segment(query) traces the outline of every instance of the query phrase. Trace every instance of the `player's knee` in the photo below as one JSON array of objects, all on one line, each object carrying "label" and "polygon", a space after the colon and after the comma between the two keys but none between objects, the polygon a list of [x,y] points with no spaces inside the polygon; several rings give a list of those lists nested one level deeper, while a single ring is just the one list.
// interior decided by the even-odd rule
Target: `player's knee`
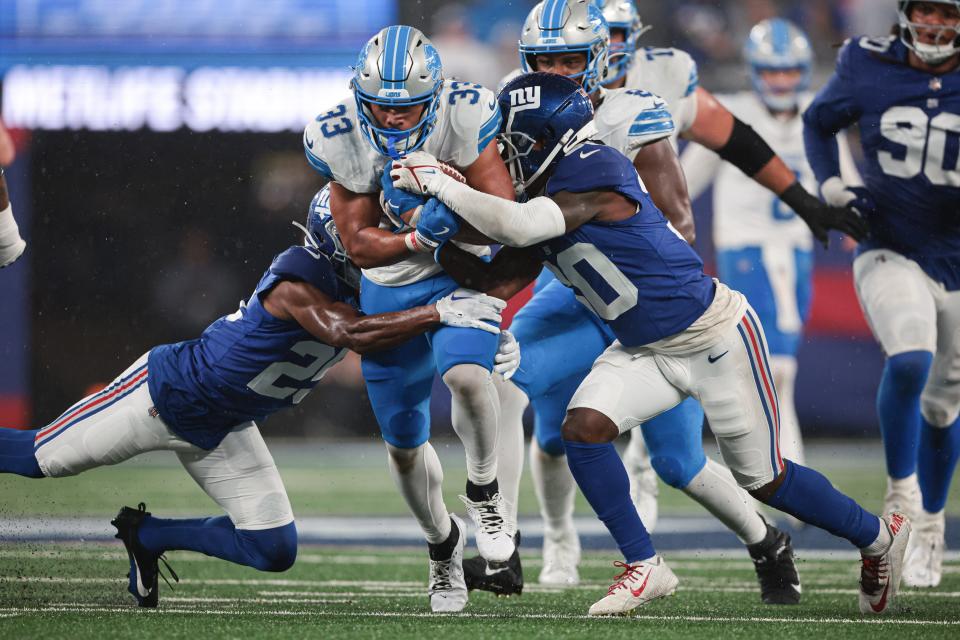
[{"label": "player's knee", "polygon": [[699,456],[675,456],[665,455],[661,456],[655,455],[651,457],[651,465],[659,477],[669,486],[679,489],[685,488],[703,467],[705,463],[705,458],[701,451]]},{"label": "player's knee", "polygon": [[563,443],[563,439],[559,430],[555,430],[548,434],[537,434],[537,443],[541,451],[553,457],[559,457],[565,455]]},{"label": "player's knee", "polygon": [[921,413],[925,421],[931,425],[938,428],[946,428],[951,426],[957,419],[960,414],[960,406],[955,402],[950,402],[944,398],[937,397],[924,393],[921,397]]},{"label": "player's knee", "polygon": [[483,367],[475,364],[460,364],[452,367],[444,373],[442,379],[454,397],[466,400],[477,397],[481,394],[486,394],[492,382],[490,372]]},{"label": "player's knee", "polygon": [[414,467],[418,458],[422,452],[423,445],[411,448],[403,448],[397,447],[388,443],[387,446],[388,455],[391,465],[401,474],[409,473]]},{"label": "player's knee", "polygon": [[250,558],[250,566],[262,571],[275,572],[282,572],[288,570],[295,562],[297,555],[297,534],[295,524],[292,522],[284,526],[261,530],[237,530],[244,541]]},{"label": "player's knee", "polygon": [[566,441],[593,444],[601,444],[614,441],[619,434],[619,430],[613,422],[603,414],[595,410],[586,408],[576,408],[569,411],[561,429],[562,439]]},{"label": "player's knee", "polygon": [[926,382],[932,362],[933,355],[927,351],[911,351],[897,354],[888,358],[885,367],[885,376],[889,376],[890,381],[898,391],[905,393],[920,394]]}]

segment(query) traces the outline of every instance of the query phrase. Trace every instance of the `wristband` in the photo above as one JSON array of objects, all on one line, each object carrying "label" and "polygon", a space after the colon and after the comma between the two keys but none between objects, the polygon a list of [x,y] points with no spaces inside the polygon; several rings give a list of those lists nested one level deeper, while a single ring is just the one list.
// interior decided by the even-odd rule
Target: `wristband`
[{"label": "wristband", "polygon": [[414,231],[404,235],[404,242],[409,251],[416,253],[428,253],[433,251],[433,248],[418,242],[415,231]]}]

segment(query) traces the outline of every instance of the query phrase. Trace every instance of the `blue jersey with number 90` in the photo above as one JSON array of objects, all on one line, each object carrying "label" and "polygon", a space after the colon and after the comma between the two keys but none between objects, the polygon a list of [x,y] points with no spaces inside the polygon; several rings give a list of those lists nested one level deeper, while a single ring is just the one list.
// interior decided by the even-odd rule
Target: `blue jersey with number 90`
[{"label": "blue jersey with number 90", "polygon": [[282,280],[304,281],[336,300],[346,300],[329,260],[308,247],[296,246],[277,256],[249,299],[234,313],[217,320],[207,328],[199,339],[155,347],[148,357],[149,389],[159,415],[171,429],[186,440],[205,449],[214,448],[233,427],[248,421],[261,419],[283,408],[299,403],[316,385],[325,372],[345,356],[346,351],[320,342],[295,322],[276,319],[263,306],[260,299]]},{"label": "blue jersey with number 90", "polygon": [[638,204],[638,211],[634,216],[618,222],[589,222],[564,235],[544,243],[539,247],[543,259],[561,282],[573,288],[578,298],[608,324],[620,342],[626,346],[645,345],[685,330],[704,313],[713,300],[716,285],[703,272],[703,263],[691,247],[670,226],[647,194],[630,160],[610,147],[589,144],[580,147],[560,160],[547,185],[547,196],[563,191],[578,193],[597,191],[616,191]]},{"label": "blue jersey with number 90", "polygon": [[[960,79],[958,70],[938,76],[912,68],[907,64],[908,50],[897,37],[854,38],[841,49],[835,73],[804,114],[805,125],[812,131],[831,134],[858,121],[865,161],[864,181],[879,210],[879,214],[870,218],[870,237],[862,244],[863,249],[882,247],[897,251],[919,262],[931,276],[941,280],[956,280],[955,270],[945,258],[960,258]],[[831,163],[822,161],[823,149],[807,132],[808,159],[821,183],[832,174]]]}]

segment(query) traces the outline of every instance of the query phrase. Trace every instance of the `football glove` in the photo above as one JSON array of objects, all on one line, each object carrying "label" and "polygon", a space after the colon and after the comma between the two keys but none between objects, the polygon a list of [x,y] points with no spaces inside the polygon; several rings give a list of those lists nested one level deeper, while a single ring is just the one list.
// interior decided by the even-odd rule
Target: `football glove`
[{"label": "football glove", "polygon": [[407,156],[393,162],[390,174],[394,187],[415,194],[436,195],[446,181],[454,179],[444,173],[435,157],[428,153],[421,151],[417,151]]},{"label": "football glove", "polygon": [[423,207],[416,221],[416,230],[411,235],[416,236],[407,243],[414,245],[414,250],[418,250],[434,252],[444,243],[456,235],[460,227],[460,218],[450,209],[437,199],[431,199]]},{"label": "football glove", "polygon": [[877,213],[877,205],[867,189],[862,186],[848,186],[838,177],[832,177],[825,181],[821,187],[821,192],[825,201],[830,205],[841,207],[849,207],[855,210],[863,217],[868,217]]},{"label": "football glove", "polygon": [[833,229],[846,234],[859,241],[866,236],[868,229],[866,222],[854,208],[843,206],[832,206],[824,203],[807,192],[799,183],[795,182],[785,191],[780,196],[781,200],[793,209],[796,213],[808,226],[816,239],[827,248],[829,244],[829,230]]},{"label": "football glove", "polygon": [[421,195],[415,195],[394,187],[390,174],[390,165],[387,164],[381,178],[381,190],[380,200],[383,211],[397,230],[407,230],[410,226],[400,217],[405,213],[425,204],[426,198]]},{"label": "football glove", "polygon": [[478,329],[496,334],[500,333],[499,324],[502,320],[501,313],[506,306],[506,301],[469,289],[461,288],[435,302],[436,308],[444,325]]},{"label": "football glove", "polygon": [[502,329],[499,335],[499,343],[497,352],[495,358],[494,372],[501,374],[504,380],[509,380],[518,369],[521,359],[521,354],[519,344],[511,332]]}]

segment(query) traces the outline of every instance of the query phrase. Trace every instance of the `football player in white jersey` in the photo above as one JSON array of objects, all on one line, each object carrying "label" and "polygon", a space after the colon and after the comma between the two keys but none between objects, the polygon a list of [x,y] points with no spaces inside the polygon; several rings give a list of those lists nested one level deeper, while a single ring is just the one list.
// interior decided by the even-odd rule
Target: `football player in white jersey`
[{"label": "football player in white jersey", "polygon": [[[420,31],[408,26],[390,26],[377,33],[361,51],[351,85],[354,95],[318,116],[304,128],[303,142],[308,162],[331,182],[331,208],[347,252],[362,270],[361,309],[370,315],[424,304],[456,289],[456,285],[433,261],[432,252],[450,230],[432,235],[414,230],[399,216],[424,202],[393,190],[388,177],[381,209],[381,180],[385,163],[421,148],[462,172],[467,182],[480,191],[513,199],[513,185],[494,141],[502,120],[493,94],[476,83],[443,80],[441,61],[435,47]],[[492,334],[474,329],[450,331],[441,328],[386,351],[361,359],[368,393],[387,445],[390,471],[428,541],[431,560],[430,595],[434,611],[460,611],[468,600],[460,563],[465,532],[450,518],[441,493],[442,469],[430,442],[430,390],[436,372],[452,392],[452,423],[466,450],[468,479],[464,504],[477,526],[477,545],[482,555],[491,560],[507,560],[516,550],[504,527],[502,500],[497,485],[498,396],[491,373],[497,346]],[[490,251],[486,245],[467,246],[477,255]]]},{"label": "football player in white jersey", "polygon": [[[713,182],[714,232],[718,274],[723,282],[745,294],[765,327],[771,355],[770,362],[779,396],[781,415],[781,446],[785,457],[803,465],[805,459],[794,400],[797,349],[810,306],[812,281],[813,239],[808,227],[779,198],[701,144],[690,143],[681,157],[691,199],[695,199]],[[808,92],[813,59],[810,44],[802,30],[783,18],[763,20],[751,29],[744,51],[754,89],[715,98],[741,121],[749,122],[796,174],[805,188],[813,191],[818,185],[804,154],[801,113],[813,96]],[[847,183],[859,182],[845,139],[840,146]]]},{"label": "football player in white jersey", "polygon": [[[517,315],[511,328],[524,347],[524,363],[511,381],[502,385],[500,477],[502,490],[515,511],[515,495],[521,463],[503,450],[507,446],[517,449],[522,441],[521,416],[528,401],[534,406],[535,434],[531,447],[531,470],[545,525],[543,569],[540,574],[540,583],[568,586],[578,582],[579,543],[572,519],[574,488],[560,439],[560,427],[570,398],[596,358],[612,340],[606,328],[571,293],[548,273],[539,278],[534,297]],[[692,237],[688,196],[669,137],[675,129],[664,101],[642,90],[605,90],[600,87],[608,51],[608,32],[598,7],[582,0],[549,0],[533,7],[523,28],[520,43],[522,72],[547,71],[577,79],[589,93],[596,112],[597,138],[630,158],[658,203],[662,201],[668,218]],[[658,471],[665,482],[687,493],[730,527],[747,546],[756,561],[764,603],[796,603],[799,598],[799,587],[788,536],[764,523],[726,469],[704,456],[701,443],[703,412],[693,399],[645,424],[642,430],[658,462]],[[513,594],[523,588],[518,560],[502,572],[491,575],[483,561],[475,558],[465,562],[468,587]],[[652,527],[656,513],[655,509],[639,509],[645,523]],[[508,464],[517,462],[515,474]]]},{"label": "football player in white jersey", "polygon": [[[636,88],[655,93],[667,101],[677,127],[676,134],[712,150],[753,180],[775,194],[783,202],[784,210],[791,210],[804,220],[819,241],[826,242],[825,225],[828,214],[805,188],[790,167],[751,126],[731,113],[708,91],[700,86],[696,63],[686,52],[673,48],[637,47],[640,35],[649,28],[642,23],[633,0],[606,0],[600,3],[611,30],[611,61],[604,87],[609,88]],[[650,502],[641,494],[657,485],[649,479],[653,476],[650,457],[641,438],[631,438],[625,458],[638,506]],[[853,231],[847,224],[859,225],[859,220],[844,220],[833,226],[845,232]]]}]

